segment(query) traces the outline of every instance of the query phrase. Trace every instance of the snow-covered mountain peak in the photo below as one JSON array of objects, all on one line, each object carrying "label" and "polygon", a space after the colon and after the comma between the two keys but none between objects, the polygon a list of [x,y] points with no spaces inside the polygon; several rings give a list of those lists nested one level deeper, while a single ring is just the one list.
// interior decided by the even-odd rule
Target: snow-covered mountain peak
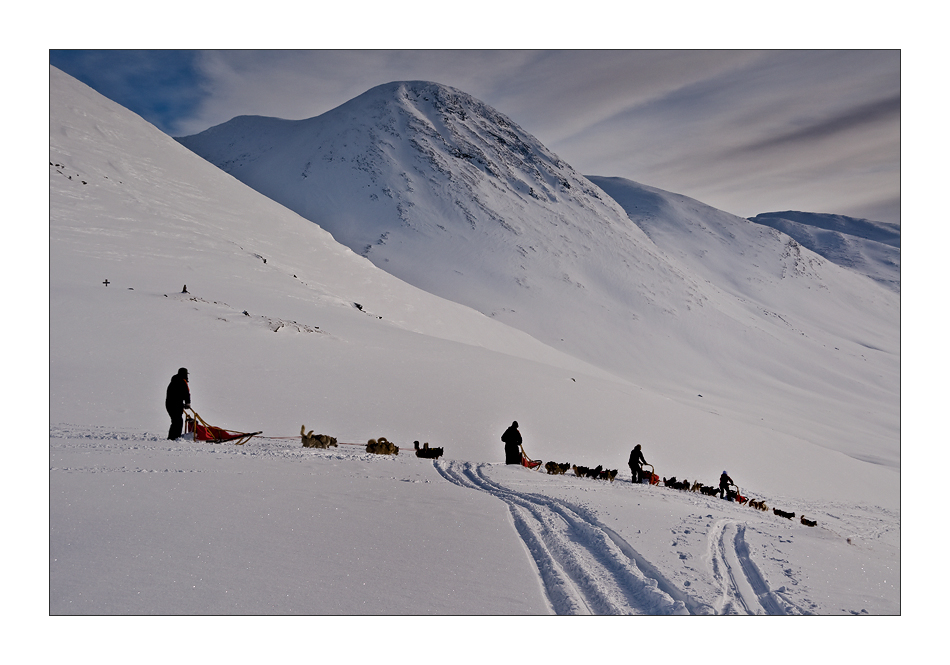
[{"label": "snow-covered mountain peak", "polygon": [[[572,185],[565,177],[578,178],[571,168],[543,146],[540,142],[499,111],[461,90],[433,82],[411,81],[387,83],[372,89],[323,116],[325,122],[351,122],[366,125],[368,133],[380,140],[381,151],[374,154],[395,157],[393,143],[385,140],[387,136],[399,140],[408,139],[411,147],[431,158],[433,153],[469,163],[473,169],[508,182],[517,189],[527,191],[537,184],[534,196],[544,195],[551,200],[557,200],[557,185],[568,191]],[[455,173],[460,163],[447,163],[437,158],[431,164],[446,167],[443,173]],[[520,179],[526,173],[539,174],[542,179],[529,184]]]},{"label": "snow-covered mountain peak", "polygon": [[[413,147],[428,157],[431,164],[450,177],[458,170],[475,177],[478,172],[495,179],[499,185],[541,201],[555,202],[574,198],[572,190],[580,189],[594,198],[598,196],[595,190],[582,182],[580,176],[536,139],[500,112],[462,91],[435,83],[409,82],[383,86],[381,92],[394,89],[395,107],[408,113],[406,127],[414,137]],[[437,157],[447,155],[462,162],[449,164]]]},{"label": "snow-covered mountain peak", "polygon": [[337,239],[379,264],[389,258],[384,246],[403,233],[435,237],[448,233],[498,235],[514,247],[517,238],[531,232],[539,207],[553,224],[574,219],[577,213],[600,220],[623,220],[623,212],[594,186],[507,117],[472,96],[451,87],[429,82],[397,82],[381,85],[319,117],[294,122],[277,119],[243,116],[194,136],[178,139],[186,146],[242,180],[330,230]]},{"label": "snow-covered mountain peak", "polygon": [[[513,324],[547,342],[572,338],[563,321],[587,319],[595,311],[648,310],[673,312],[687,302],[699,302],[702,288],[667,260],[613,200],[504,115],[463,92],[434,83],[402,82],[379,86],[321,116],[294,122],[269,118],[240,118],[179,141],[184,145],[267,196],[319,224],[343,244],[405,281]],[[546,306],[524,307],[526,300],[537,303],[540,297]],[[672,299],[656,298],[657,291],[673,293]],[[565,308],[576,316],[564,320]]]}]

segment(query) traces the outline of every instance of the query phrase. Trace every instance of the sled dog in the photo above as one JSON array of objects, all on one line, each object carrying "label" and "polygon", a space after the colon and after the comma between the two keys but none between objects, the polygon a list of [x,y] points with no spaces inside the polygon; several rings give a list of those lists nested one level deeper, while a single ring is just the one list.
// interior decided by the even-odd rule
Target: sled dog
[{"label": "sled dog", "polygon": [[390,442],[384,437],[380,437],[377,439],[370,439],[366,446],[366,452],[375,454],[398,455],[399,448]]},{"label": "sled dog", "polygon": [[421,449],[419,445],[419,441],[414,441],[414,447],[416,456],[420,458],[431,459],[437,459],[443,455],[444,451],[442,447],[437,447],[430,448],[428,442],[424,443]]},{"label": "sled dog", "polygon": [[305,426],[302,424],[301,431],[301,438],[303,447],[319,448],[338,447],[337,439],[323,434],[315,435],[311,429],[308,433],[305,433]]}]

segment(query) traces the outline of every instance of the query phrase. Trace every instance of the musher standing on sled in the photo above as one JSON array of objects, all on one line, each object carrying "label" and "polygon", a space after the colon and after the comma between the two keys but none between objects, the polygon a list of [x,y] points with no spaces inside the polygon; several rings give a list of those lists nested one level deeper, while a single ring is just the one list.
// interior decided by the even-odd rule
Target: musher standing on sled
[{"label": "musher standing on sled", "polygon": [[501,438],[505,445],[505,450],[506,464],[522,464],[522,455],[521,451],[522,439],[521,435],[518,429],[518,424],[515,420],[510,427],[505,431]]},{"label": "musher standing on sled", "polygon": [[640,444],[637,444],[631,452],[628,463],[633,477],[632,482],[639,485],[642,482],[643,474],[642,464],[648,464],[645,459],[642,453]]},{"label": "musher standing on sled", "polygon": [[725,470],[722,473],[720,480],[720,498],[725,498],[730,494],[729,485],[736,485],[729,476]]},{"label": "musher standing on sled", "polygon": [[168,435],[168,440],[175,440],[181,436],[183,427],[183,410],[190,407],[190,392],[188,384],[188,369],[180,368],[167,387],[166,394],[165,407],[171,419],[171,424]]}]

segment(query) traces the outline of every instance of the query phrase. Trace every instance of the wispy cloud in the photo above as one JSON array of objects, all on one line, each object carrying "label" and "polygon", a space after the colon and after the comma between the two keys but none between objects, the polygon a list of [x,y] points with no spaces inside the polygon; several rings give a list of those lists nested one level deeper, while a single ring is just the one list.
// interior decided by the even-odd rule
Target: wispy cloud
[{"label": "wispy cloud", "polygon": [[782,134],[742,146],[736,150],[737,154],[769,150],[785,145],[826,140],[840,133],[861,130],[865,124],[880,122],[899,123],[901,103],[898,95],[858,106],[829,118],[815,122],[799,128],[795,128]]}]

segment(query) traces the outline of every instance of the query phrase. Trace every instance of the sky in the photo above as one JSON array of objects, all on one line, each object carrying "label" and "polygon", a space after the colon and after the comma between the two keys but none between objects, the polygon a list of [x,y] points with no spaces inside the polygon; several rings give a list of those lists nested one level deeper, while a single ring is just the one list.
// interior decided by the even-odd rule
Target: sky
[{"label": "sky", "polygon": [[841,214],[900,224],[901,194],[901,51],[897,50],[333,50],[236,50],[210,51],[50,50],[50,63],[138,114],[172,136],[190,135],[246,113],[300,120],[319,115],[378,85],[398,80],[428,80],[459,88],[499,110],[584,175],[617,176],[694,198],[740,216],[788,210]]}]

